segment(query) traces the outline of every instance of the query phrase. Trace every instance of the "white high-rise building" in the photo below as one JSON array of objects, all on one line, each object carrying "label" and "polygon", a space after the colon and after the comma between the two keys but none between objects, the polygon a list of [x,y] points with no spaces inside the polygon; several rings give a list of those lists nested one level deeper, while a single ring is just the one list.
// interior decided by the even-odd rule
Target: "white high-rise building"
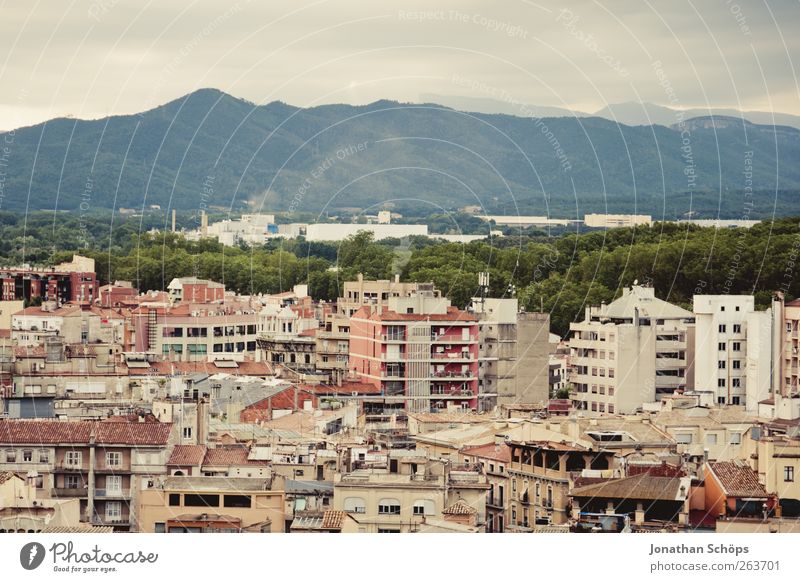
[{"label": "white high-rise building", "polygon": [[695,384],[697,390],[715,393],[715,403],[722,405],[728,404],[741,405],[746,404],[747,388],[748,346],[748,321],[756,327],[750,332],[754,341],[762,335],[758,333],[758,316],[754,309],[754,297],[750,295],[695,295],[693,303],[696,325],[695,350]]},{"label": "white high-rise building", "polygon": [[686,310],[655,297],[653,288],[634,285],[623,290],[623,296],[608,305],[587,308],[585,321],[571,324],[570,353],[571,381],[576,387],[571,399],[577,409],[603,413],[631,413],[648,403],[679,390],[693,389],[692,351],[693,315]]}]

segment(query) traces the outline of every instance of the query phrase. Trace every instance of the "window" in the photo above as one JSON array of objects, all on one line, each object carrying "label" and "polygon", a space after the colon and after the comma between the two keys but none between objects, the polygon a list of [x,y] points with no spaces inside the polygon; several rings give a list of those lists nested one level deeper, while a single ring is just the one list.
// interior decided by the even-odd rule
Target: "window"
[{"label": "window", "polygon": [[724,360],[719,360],[718,363],[718,369],[725,369],[726,367],[726,361]]},{"label": "window", "polygon": [[732,364],[732,368],[735,369],[740,369],[741,361],[739,360],[733,360]]},{"label": "window", "polygon": [[725,404],[726,400],[727,399],[723,396],[719,396],[721,397],[718,397],[718,404]]},{"label": "window", "polygon": [[718,345],[718,351],[725,351],[726,347],[726,346],[725,342],[719,342]]},{"label": "window", "polygon": [[345,498],[344,505],[344,511],[356,513],[365,513],[365,502],[363,498],[357,497],[349,497]]},{"label": "window", "polygon": [[49,451],[47,450],[40,450],[38,456],[40,464],[41,463],[49,463]]},{"label": "window", "polygon": [[719,378],[718,381],[718,387],[725,387],[726,383],[726,380],[723,378]]},{"label": "window", "polygon": [[184,427],[182,432],[183,434],[183,438],[186,439],[191,439],[192,437],[192,427]]},{"label": "window", "polygon": [[106,452],[106,465],[109,467],[117,467],[121,466],[122,462],[122,454],[119,452]]},{"label": "window", "polygon": [[224,495],[224,507],[231,508],[251,508],[252,500],[250,495]]},{"label": "window", "polygon": [[177,493],[170,493],[168,498],[169,506],[173,507],[177,507],[181,506],[181,495]]},{"label": "window", "polygon": [[65,465],[75,467],[82,465],[82,452],[78,451],[67,451],[65,457]]},{"label": "window", "polygon": [[732,350],[735,351],[741,351],[741,342],[732,342]]},{"label": "window", "polygon": [[692,434],[690,433],[680,433],[676,435],[676,442],[680,444],[691,444],[692,442]]},{"label": "window", "polygon": [[741,443],[741,433],[735,432],[730,434],[730,444],[737,445]]},{"label": "window", "polygon": [[735,334],[741,333],[741,324],[734,324],[733,327],[733,333],[737,333]]},{"label": "window", "polygon": [[105,502],[105,514],[107,520],[119,520],[122,515],[122,504],[118,500],[113,502]]},{"label": "window", "polygon": [[723,305],[720,306],[720,311],[723,312],[725,311],[725,306]]},{"label": "window", "polygon": [[154,533],[165,533],[166,531],[165,522],[155,522],[154,525]]},{"label": "window", "polygon": [[79,475],[66,475],[64,479],[64,487],[67,489],[78,489],[82,486],[81,479]]},{"label": "window", "polygon": [[726,325],[724,324],[720,324],[718,328],[719,333],[726,333]]},{"label": "window", "polygon": [[738,405],[741,403],[741,399],[740,396],[732,396],[731,400],[733,405]]},{"label": "window", "polygon": [[6,462],[9,463],[15,463],[16,461],[16,451],[12,449],[10,449],[6,451]]},{"label": "window", "polygon": [[378,506],[378,514],[387,515],[400,515],[400,501],[396,499],[392,498],[384,498],[379,501]]},{"label": "window", "polygon": [[733,378],[732,381],[732,386],[735,388],[740,388],[741,386],[741,379],[739,378]]},{"label": "window", "polygon": [[189,507],[219,507],[219,494],[192,494],[186,493],[184,496],[184,506]]},{"label": "window", "polygon": [[25,449],[27,450],[23,450],[22,457],[22,461],[25,462],[32,462],[33,458],[33,452],[34,451],[30,450]]},{"label": "window", "polygon": [[785,466],[784,469],[784,481],[787,482],[793,482],[794,480],[794,467],[792,466]]},{"label": "window", "polygon": [[434,515],[435,511],[435,506],[433,501],[429,500],[417,500],[413,505],[413,515],[423,516],[428,515]]},{"label": "window", "polygon": [[715,434],[707,434],[706,437],[706,444],[712,446],[717,444],[717,435]]}]

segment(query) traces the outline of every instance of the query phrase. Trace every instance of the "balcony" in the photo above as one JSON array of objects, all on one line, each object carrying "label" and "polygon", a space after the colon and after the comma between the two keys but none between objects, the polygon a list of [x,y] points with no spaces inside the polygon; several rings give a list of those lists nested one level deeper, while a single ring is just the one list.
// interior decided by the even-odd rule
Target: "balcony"
[{"label": "balcony", "polygon": [[55,464],[54,470],[57,472],[88,472],[88,466],[81,464],[68,463],[64,462],[60,462]]},{"label": "balcony", "polygon": [[474,377],[471,371],[447,371],[443,372],[436,372],[431,374],[431,380],[440,380],[444,379],[447,380],[452,379],[456,380],[463,379],[470,379]]},{"label": "balcony", "polygon": [[111,517],[104,517],[96,516],[91,520],[91,524],[100,526],[129,527],[131,524],[129,516]]},{"label": "balcony", "polygon": [[406,338],[404,334],[382,334],[381,339],[384,343],[401,342],[405,342]]},{"label": "balcony", "polygon": [[131,497],[131,489],[95,489],[95,498],[99,499],[124,500],[129,500]]},{"label": "balcony", "polygon": [[474,360],[469,352],[436,352],[431,354],[431,359],[437,360],[452,361],[469,361]]},{"label": "balcony", "polygon": [[464,336],[458,335],[437,335],[431,334],[431,342],[438,344],[456,344],[473,343],[477,343],[477,336],[473,336],[471,335],[465,338]]},{"label": "balcony", "polygon": [[84,498],[88,497],[88,489],[83,487],[77,488],[57,488],[51,489],[51,498]]}]

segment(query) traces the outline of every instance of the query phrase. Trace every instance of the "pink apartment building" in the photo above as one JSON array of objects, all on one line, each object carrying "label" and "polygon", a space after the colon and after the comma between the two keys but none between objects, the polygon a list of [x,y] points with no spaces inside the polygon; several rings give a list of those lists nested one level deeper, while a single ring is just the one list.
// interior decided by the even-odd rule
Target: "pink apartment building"
[{"label": "pink apartment building", "polygon": [[388,308],[379,313],[370,306],[362,306],[350,317],[350,346],[349,361],[350,371],[362,381],[379,387],[388,407],[397,408],[402,407],[410,411],[435,411],[454,406],[464,409],[475,409],[477,405],[478,381],[478,322],[475,316],[450,305],[448,300],[430,293],[420,292],[408,297],[396,297],[389,300]]}]

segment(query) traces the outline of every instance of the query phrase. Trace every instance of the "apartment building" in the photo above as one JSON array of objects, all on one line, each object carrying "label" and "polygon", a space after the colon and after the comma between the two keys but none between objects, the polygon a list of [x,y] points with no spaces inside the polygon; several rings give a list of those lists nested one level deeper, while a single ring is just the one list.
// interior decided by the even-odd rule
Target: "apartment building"
[{"label": "apartment building", "polygon": [[758,437],[754,440],[748,440],[748,448],[753,453],[741,458],[749,458],[751,466],[758,476],[758,482],[763,484],[768,494],[778,497],[780,505],[780,516],[785,517],[796,518],[800,517],[800,440],[797,436],[777,435],[761,435],[756,433]]},{"label": "apartment building", "polygon": [[368,306],[379,312],[388,307],[389,298],[409,297],[420,291],[430,291],[437,297],[441,296],[440,292],[434,289],[433,283],[401,282],[398,274],[391,280],[365,280],[360,272],[356,281],[349,281],[344,283],[342,296],[337,300],[337,313],[346,317],[351,317],[363,306]]},{"label": "apartment building", "polygon": [[94,259],[73,254],[73,261],[46,268],[22,267],[0,268],[0,300],[4,301],[41,299],[45,301],[53,301],[58,303],[77,302],[92,303],[97,296],[98,288]]},{"label": "apartment building", "polygon": [[531,531],[535,525],[566,524],[569,518],[569,495],[571,479],[586,469],[606,472],[610,476],[613,465],[614,452],[596,451],[576,442],[543,440],[544,441],[508,440],[511,456],[507,469],[510,486],[510,515],[507,519],[509,531]]},{"label": "apartment building", "polygon": [[478,400],[478,322],[475,316],[451,306],[449,301],[430,290],[418,292],[408,297],[390,297],[386,309],[379,311],[368,306],[361,307],[350,319],[350,346],[349,363],[351,373],[362,381],[378,386],[387,401],[404,402],[408,411],[437,411],[453,405],[463,409],[476,409]]},{"label": "apartment building", "polygon": [[488,479],[489,489],[486,494],[486,501],[485,532],[490,533],[503,533],[506,528],[506,519],[511,514],[508,510],[510,503],[508,469],[511,459],[511,448],[505,443],[489,443],[484,445],[464,448],[461,452],[462,462],[480,464]]},{"label": "apartment building", "polygon": [[170,299],[173,303],[187,302],[192,303],[207,303],[222,302],[225,297],[225,287],[223,284],[208,280],[200,279],[196,277],[183,277],[173,279],[169,284],[167,288]]},{"label": "apartment building", "polygon": [[433,522],[445,521],[446,512],[459,501],[466,507],[459,512],[463,515],[468,512],[481,520],[474,523],[483,526],[482,519],[485,514],[485,502],[488,483],[479,465],[453,465],[443,462],[430,461],[424,464],[404,463],[385,469],[359,469],[343,474],[337,474],[334,481],[334,509],[349,513],[358,523],[358,532],[363,533],[402,533],[422,531]]},{"label": "apartment building", "polygon": [[166,453],[172,429],[172,424],[149,422],[64,421],[52,420],[0,420],[0,471],[11,471],[23,474],[36,475],[36,485],[44,497],[55,499],[79,499],[82,520],[91,524],[111,526],[118,531],[137,531],[136,505],[141,491],[152,481],[166,473]]},{"label": "apartment building", "polygon": [[316,367],[318,371],[327,374],[331,384],[340,385],[345,381],[349,368],[349,352],[350,324],[349,317],[345,317],[338,314],[330,313],[325,316],[324,324],[315,334]]},{"label": "apartment building", "polygon": [[173,476],[154,481],[152,485],[142,490],[138,503],[140,531],[146,533],[279,533],[284,532],[284,501],[283,480],[239,477],[206,477]]},{"label": "apartment building", "polygon": [[693,316],[690,312],[655,297],[653,288],[635,285],[624,289],[622,297],[607,305],[587,308],[585,321],[570,325],[570,381],[576,385],[572,397],[576,409],[602,413],[633,413],[645,403],[652,402],[670,394],[693,388]]},{"label": "apartment building", "polygon": [[23,475],[8,471],[0,472],[0,533],[38,533],[46,528],[63,527],[78,527],[80,523],[80,505],[78,499],[59,499],[43,498],[37,486],[38,477]]},{"label": "apartment building", "polygon": [[[696,319],[695,382],[697,390],[715,394],[714,403],[719,404],[747,405],[748,321],[754,314],[754,297],[750,295],[694,295],[693,310]],[[755,334],[759,331],[756,324],[750,331]]]},{"label": "apartment building", "polygon": [[517,298],[473,298],[470,310],[479,319],[479,370],[478,385],[479,410],[489,411],[499,404],[511,404],[545,402],[548,398],[548,359],[550,351],[549,334],[549,314],[519,313]]},{"label": "apartment building", "polygon": [[115,310],[71,303],[58,307],[55,302],[46,302],[39,306],[25,308],[11,315],[11,337],[20,346],[37,346],[52,338],[61,338],[66,344],[91,343],[114,343],[123,344],[126,337],[126,321],[124,316]]},{"label": "apartment building", "polygon": [[135,331],[134,351],[147,352],[176,361],[196,362],[220,359],[241,361],[245,359],[260,359],[257,343],[260,306],[253,306],[250,301],[230,299],[221,303],[191,303],[184,301],[175,306],[161,303],[143,303],[130,315]]}]

